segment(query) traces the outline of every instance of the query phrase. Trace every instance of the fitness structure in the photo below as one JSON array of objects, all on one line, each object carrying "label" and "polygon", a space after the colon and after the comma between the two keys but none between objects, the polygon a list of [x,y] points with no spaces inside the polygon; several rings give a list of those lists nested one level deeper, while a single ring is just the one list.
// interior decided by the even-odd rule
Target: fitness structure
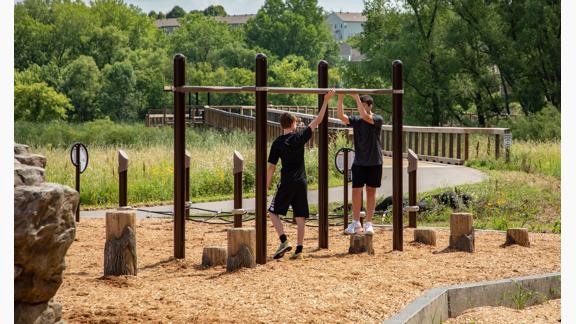
[{"label": "fitness structure", "polygon": [[[187,198],[186,194],[185,171],[186,158],[185,153],[185,135],[186,121],[185,94],[195,92],[236,93],[255,92],[256,128],[256,193],[255,197],[256,249],[256,263],[265,265],[267,258],[266,254],[267,230],[267,194],[266,181],[267,151],[267,94],[318,94],[318,110],[322,105],[325,95],[328,91],[328,63],[323,60],[318,63],[318,88],[267,87],[267,56],[261,53],[256,55],[255,86],[232,87],[226,86],[186,86],[186,57],[181,54],[175,54],[173,62],[173,86],[166,86],[164,90],[173,92],[174,98],[174,243],[174,258],[178,259],[185,258],[185,226]],[[400,60],[392,62],[392,89],[335,89],[336,94],[353,94],[392,95],[392,156],[393,244],[393,250],[403,251],[402,162],[403,93],[403,66]],[[318,220],[319,240],[319,248],[328,248],[328,140],[328,114],[326,114],[323,121],[319,126],[319,156],[318,160],[319,176]]]}]

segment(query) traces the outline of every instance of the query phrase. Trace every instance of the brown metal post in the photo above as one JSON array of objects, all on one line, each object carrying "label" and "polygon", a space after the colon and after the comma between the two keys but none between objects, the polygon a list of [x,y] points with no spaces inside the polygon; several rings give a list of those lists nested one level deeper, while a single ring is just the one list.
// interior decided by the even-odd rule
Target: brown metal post
[{"label": "brown metal post", "polygon": [[464,160],[468,160],[469,158],[469,134],[466,133],[464,136]]},{"label": "brown metal post", "polygon": [[[318,164],[319,182],[318,203],[319,219],[318,223],[319,227],[319,248],[328,248],[328,165],[328,114],[325,114],[323,121],[319,126],[319,151]],[[328,63],[322,59],[318,64],[317,70],[318,80],[318,88],[328,88]],[[321,109],[324,99],[324,94],[318,94],[318,109]]]},{"label": "brown metal post", "polygon": [[[408,183],[409,187],[408,192],[409,206],[414,206],[418,203],[416,201],[417,199],[417,180],[416,182],[418,157],[413,151],[409,150],[408,153]],[[409,228],[417,228],[416,215],[416,211],[409,211]]]},{"label": "brown metal post", "polygon": [[[392,139],[393,145],[392,160],[393,173],[392,177],[393,185],[392,197],[393,203],[393,250],[403,251],[403,247],[402,198],[403,194],[402,171],[402,161],[403,115],[403,93],[394,93],[392,100],[393,108],[392,117],[393,121],[392,126],[393,130]],[[398,91],[403,90],[403,67],[400,59],[393,62],[392,72],[393,90]]]},{"label": "brown metal post", "polygon": [[456,155],[457,159],[461,159],[461,142],[462,134],[457,134],[457,149],[457,153]]},{"label": "brown metal post", "polygon": [[453,153],[454,139],[454,135],[455,134],[451,133],[449,135],[449,157],[452,158],[454,157]]},{"label": "brown metal post", "polygon": [[344,228],[345,230],[348,226],[348,180],[349,176],[348,165],[349,161],[348,160],[348,150],[344,150],[344,197],[343,214]]},{"label": "brown metal post", "polygon": [[[185,93],[174,92],[174,106],[173,110],[174,118],[174,206],[174,258],[178,259],[185,258],[185,206],[186,202],[185,189]],[[174,87],[185,86],[185,69],[186,59],[184,55],[177,53],[174,57],[173,77],[174,81]]]},{"label": "brown metal post", "polygon": [[501,135],[497,134],[495,136],[495,158],[498,159],[499,159],[500,155],[500,136]]},{"label": "brown metal post", "polygon": [[189,203],[191,203],[190,194],[190,168],[191,154],[186,149],[185,154],[185,186],[186,208],[186,217],[190,217],[190,208]]},{"label": "brown metal post", "polygon": [[[243,191],[242,182],[242,176],[243,172],[244,160],[243,156],[238,151],[234,151],[233,158],[233,163],[234,185],[234,209],[237,210],[242,209],[242,189]],[[236,213],[234,215],[234,227],[238,228],[242,227],[242,214]]]},{"label": "brown metal post", "polygon": [[434,135],[434,156],[438,156],[439,154],[439,135],[440,134],[436,133]]},{"label": "brown metal post", "polygon": [[[267,156],[267,91],[256,91],[256,262],[259,264],[266,264],[266,259],[267,235],[266,231],[267,217],[266,207],[267,197],[266,178],[267,174],[266,170]],[[256,78],[255,83],[256,87],[267,87],[267,56],[259,52],[256,57]]]},{"label": "brown metal post", "polygon": [[127,175],[129,160],[128,155],[122,150],[118,150],[118,161],[119,167],[118,165],[119,183],[119,207],[123,207],[128,205],[127,194]]},{"label": "brown metal post", "polygon": [[[76,186],[76,190],[80,195],[80,170],[81,166],[80,159],[80,144],[75,144],[76,150],[76,166],[75,170]],[[76,222],[80,222],[80,198],[79,201],[76,211]]]}]

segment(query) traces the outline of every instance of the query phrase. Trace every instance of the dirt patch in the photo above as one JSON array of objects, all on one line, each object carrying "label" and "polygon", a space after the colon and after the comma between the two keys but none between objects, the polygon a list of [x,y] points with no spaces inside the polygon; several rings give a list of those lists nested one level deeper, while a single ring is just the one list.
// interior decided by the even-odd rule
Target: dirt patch
[{"label": "dirt patch", "polygon": [[504,307],[481,307],[468,310],[459,316],[444,322],[445,324],[476,323],[504,323],[533,324],[556,323],[561,322],[561,299],[551,300],[539,305],[535,305],[521,310]]},{"label": "dirt patch", "polygon": [[[136,232],[138,260],[138,276],[103,278],[103,255],[105,239],[105,219],[86,219],[78,223],[76,238],[66,257],[67,267],[62,285],[54,299],[63,304],[63,319],[73,323],[181,322],[378,322],[393,315],[427,289],[440,286],[537,274],[560,271],[560,235],[530,233],[531,247],[510,246],[502,249],[506,234],[495,232],[476,232],[476,254],[447,251],[449,230],[437,230],[437,248],[410,242],[414,236],[411,229],[404,230],[404,252],[392,251],[392,231],[377,227],[373,241],[375,255],[347,255],[349,237],[342,235],[342,228],[330,227],[329,249],[318,250],[318,229],[308,226],[304,250],[307,259],[300,261],[291,261],[286,257],[277,261],[270,259],[279,242],[273,228],[268,226],[268,263],[253,269],[243,269],[233,273],[225,273],[225,267],[205,269],[200,268],[202,248],[208,245],[226,246],[226,225],[210,225],[188,221],[186,227],[186,259],[173,261],[173,224],[171,220],[161,219],[138,220]],[[285,225],[289,240],[295,244],[295,226]]]}]

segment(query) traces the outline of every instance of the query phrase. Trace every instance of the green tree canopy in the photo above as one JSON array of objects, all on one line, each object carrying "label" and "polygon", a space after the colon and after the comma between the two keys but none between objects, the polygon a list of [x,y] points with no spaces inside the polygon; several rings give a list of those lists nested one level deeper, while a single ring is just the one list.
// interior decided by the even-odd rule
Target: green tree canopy
[{"label": "green tree canopy", "polygon": [[69,100],[65,95],[58,92],[54,89],[50,87],[44,82],[27,85],[28,84],[16,84],[14,91],[14,120],[21,120],[43,122],[57,120],[65,120],[68,113],[73,107]]},{"label": "green tree canopy", "polygon": [[97,65],[92,57],[84,56],[80,56],[66,67],[63,74],[63,83],[62,87],[64,92],[71,101],[75,108],[70,117],[75,120],[82,122],[92,120],[100,116],[99,106],[97,100],[101,85],[101,76]]},{"label": "green tree canopy", "polygon": [[329,31],[324,19],[324,11],[318,5],[316,0],[267,0],[254,18],[249,20],[246,26],[246,37],[249,45],[268,49],[275,55],[281,58],[291,55],[303,56],[311,66],[316,64],[321,59],[325,59],[331,62],[336,62],[338,48]]},{"label": "green tree canopy", "polygon": [[166,18],[180,18],[185,16],[186,14],[185,10],[179,6],[174,6],[172,10],[171,11],[167,13]]},{"label": "green tree canopy", "polygon": [[205,9],[204,8],[203,14],[207,16],[227,16],[227,14],[223,6],[221,5],[210,5],[210,6]]}]

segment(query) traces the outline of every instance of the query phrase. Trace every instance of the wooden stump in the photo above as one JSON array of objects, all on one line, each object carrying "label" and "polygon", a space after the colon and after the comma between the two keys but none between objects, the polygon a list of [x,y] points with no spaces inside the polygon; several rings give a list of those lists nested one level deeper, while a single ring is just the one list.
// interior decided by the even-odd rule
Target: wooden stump
[{"label": "wooden stump", "polygon": [[414,240],[415,242],[419,242],[424,244],[436,246],[436,231],[435,231],[431,229],[415,229],[414,232]]},{"label": "wooden stump", "polygon": [[202,257],[202,265],[209,267],[222,265],[226,265],[226,259],[227,253],[225,248],[216,246],[210,246],[208,247],[204,247]]},{"label": "wooden stump", "polygon": [[137,275],[136,235],[135,231],[136,215],[134,211],[120,210],[106,213],[106,239],[104,253],[104,276],[113,275]]},{"label": "wooden stump", "polygon": [[228,231],[228,248],[227,267],[227,271],[230,272],[242,267],[252,268],[256,267],[256,250],[255,246],[256,240],[256,233],[255,228],[230,228]]},{"label": "wooden stump", "polygon": [[530,245],[529,236],[528,232],[526,228],[511,228],[507,230],[506,237],[506,245],[515,244],[521,245],[522,246],[529,247]]},{"label": "wooden stump", "polygon": [[356,254],[366,252],[370,255],[374,255],[374,251],[373,247],[372,240],[373,235],[367,234],[355,234],[350,236],[350,240],[349,253],[352,254]]},{"label": "wooden stump", "polygon": [[473,215],[469,213],[452,213],[450,219],[450,241],[449,246],[450,248],[468,252],[474,252],[475,248],[474,239]]}]

